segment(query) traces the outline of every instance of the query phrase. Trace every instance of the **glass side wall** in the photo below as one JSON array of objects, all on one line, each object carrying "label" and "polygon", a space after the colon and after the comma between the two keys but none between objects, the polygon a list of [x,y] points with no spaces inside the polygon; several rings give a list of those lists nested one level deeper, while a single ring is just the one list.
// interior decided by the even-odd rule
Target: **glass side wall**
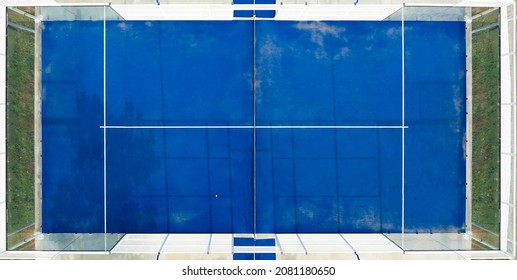
[{"label": "glass side wall", "polygon": [[[498,249],[499,199],[499,143],[498,139],[499,116],[498,109],[499,67],[498,18],[495,10],[495,24],[488,23],[488,27],[474,19],[470,25],[470,8],[448,7],[405,7],[387,19],[403,21],[404,109],[404,124],[407,128],[404,134],[404,176],[402,186],[403,231],[396,234],[385,234],[403,250],[463,250]],[[469,105],[467,97],[472,93],[473,119],[468,118]],[[491,236],[495,241],[487,246],[485,240]],[[471,28],[483,28],[477,32],[473,32],[470,40]],[[479,230],[484,231],[484,239],[479,238]],[[495,33],[495,40],[491,40],[488,33]],[[469,169],[470,162],[472,156],[472,176]],[[473,187],[468,185],[471,175]],[[474,140],[467,139],[472,132]],[[465,58],[471,50],[473,56]]]},{"label": "glass side wall", "polygon": [[[501,25],[501,74],[501,78],[503,85],[501,91],[501,149],[501,231],[501,249],[510,255],[516,257],[516,236],[517,232],[516,217],[516,184],[517,171],[516,167],[517,155],[517,141],[516,120],[517,116],[516,93],[516,73],[515,64],[516,60],[515,53],[516,44],[515,31],[516,24],[515,19],[516,12],[515,3],[501,10],[500,21]],[[507,35],[507,40],[503,39],[503,35]],[[504,22],[508,24],[503,26]]]},{"label": "glass side wall", "polygon": [[[105,234],[103,170],[103,135],[101,130],[103,111],[102,101],[104,74],[104,19],[117,20],[121,17],[109,7],[38,7],[32,8],[9,9],[8,51],[8,162],[8,250],[97,251],[109,250],[122,238],[123,234]],[[88,38],[78,37],[74,32],[76,28],[90,28],[94,35]],[[87,112],[82,105],[97,101],[96,112]],[[88,56],[88,64],[76,64],[75,56]],[[89,189],[86,195],[74,195],[75,190]],[[80,76],[88,76],[88,84],[80,84]]]},{"label": "glass side wall", "polygon": [[104,19],[109,20],[122,20],[122,17],[114,10],[110,6],[103,7],[97,6],[93,6],[83,7],[75,6],[73,7],[40,7],[40,12],[39,16],[44,22],[61,21],[84,21],[99,22],[103,22]]},{"label": "glass side wall", "polygon": [[511,248],[511,253],[513,253],[514,259],[517,259],[517,155],[517,98],[517,67],[516,63],[517,59],[516,56],[517,40],[516,36],[517,28],[516,15],[517,17],[517,5],[515,1],[511,8],[508,8],[508,14],[507,18],[509,23],[509,28],[508,32],[510,45],[510,51],[513,55],[510,67],[512,76],[512,94],[511,103],[514,104],[511,109],[513,133],[510,141],[513,143],[512,151],[513,155],[513,159],[511,162],[512,178],[512,182],[509,202],[514,206],[510,209],[509,226],[510,232],[508,236],[510,240],[508,240],[508,247]]}]

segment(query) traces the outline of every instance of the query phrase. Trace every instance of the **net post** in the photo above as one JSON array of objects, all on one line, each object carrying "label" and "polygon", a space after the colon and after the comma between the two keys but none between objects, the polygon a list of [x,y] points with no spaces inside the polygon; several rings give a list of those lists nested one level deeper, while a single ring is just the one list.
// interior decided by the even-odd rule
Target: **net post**
[{"label": "net post", "polygon": [[[0,140],[1,153],[0,154],[0,177],[3,178],[0,182],[0,253],[1,253],[7,250],[7,196],[7,183],[5,179],[7,170],[6,167],[6,140],[3,136]],[[0,4],[0,82],[0,116],[4,121],[6,118],[6,97],[7,93],[6,90],[7,74],[5,70],[7,65],[6,33],[7,27],[7,16],[6,7]],[[2,125],[1,129],[5,131],[7,126],[7,122],[2,122]]]},{"label": "net post", "polygon": [[252,80],[253,102],[253,166],[252,183],[253,205],[253,230],[254,238],[257,233],[256,222],[256,187],[256,147],[257,137],[256,132],[257,128],[256,117],[256,11],[253,11],[252,28],[253,29],[252,48],[253,53],[252,60]]}]

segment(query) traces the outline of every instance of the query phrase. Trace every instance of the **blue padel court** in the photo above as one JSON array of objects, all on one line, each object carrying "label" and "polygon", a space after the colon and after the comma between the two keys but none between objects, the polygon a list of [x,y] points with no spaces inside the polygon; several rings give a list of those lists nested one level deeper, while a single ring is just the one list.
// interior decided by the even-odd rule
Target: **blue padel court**
[{"label": "blue padel court", "polygon": [[464,147],[466,105],[465,22],[410,21],[383,21],[349,21],[307,22],[260,20],[235,21],[46,21],[42,35],[42,161],[43,233],[314,233],[459,232],[465,228],[466,166]]}]

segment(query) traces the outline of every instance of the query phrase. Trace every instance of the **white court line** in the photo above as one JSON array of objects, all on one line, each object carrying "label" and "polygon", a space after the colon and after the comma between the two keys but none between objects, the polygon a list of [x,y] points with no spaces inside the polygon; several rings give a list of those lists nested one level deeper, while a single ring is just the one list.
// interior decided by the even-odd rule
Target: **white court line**
[{"label": "white court line", "polygon": [[305,126],[293,126],[289,125],[285,126],[280,125],[278,126],[255,126],[251,125],[237,126],[226,126],[223,125],[219,126],[100,126],[101,129],[407,129],[408,126],[358,126]]}]

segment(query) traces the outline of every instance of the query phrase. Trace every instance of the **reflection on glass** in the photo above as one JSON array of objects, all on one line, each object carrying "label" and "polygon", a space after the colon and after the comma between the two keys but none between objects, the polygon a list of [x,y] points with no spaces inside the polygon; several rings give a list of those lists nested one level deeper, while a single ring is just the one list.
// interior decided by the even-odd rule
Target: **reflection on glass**
[{"label": "reflection on glass", "polygon": [[120,234],[72,234],[64,233],[62,234],[40,234],[36,236],[35,243],[35,250],[50,251],[110,251],[124,235]]}]

